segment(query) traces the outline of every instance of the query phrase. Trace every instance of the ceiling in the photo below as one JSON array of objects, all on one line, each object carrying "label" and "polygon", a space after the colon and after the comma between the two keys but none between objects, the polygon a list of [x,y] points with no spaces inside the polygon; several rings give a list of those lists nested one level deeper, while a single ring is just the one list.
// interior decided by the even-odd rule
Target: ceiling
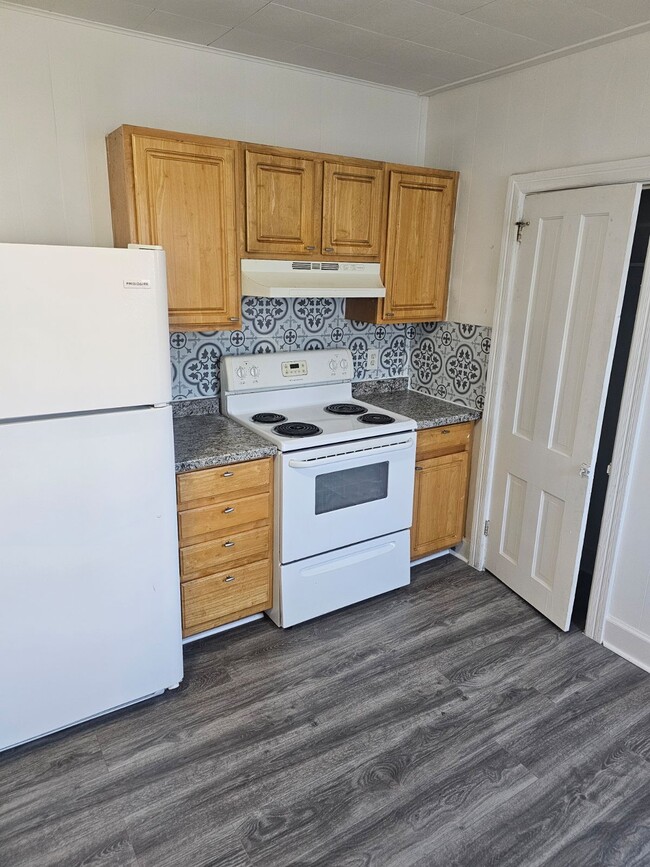
[{"label": "ceiling", "polygon": [[117,0],[11,0],[17,4],[202,45],[424,93],[445,89],[465,81],[491,76],[514,66],[531,65],[550,52],[567,52],[650,28],[650,0],[280,0]]}]

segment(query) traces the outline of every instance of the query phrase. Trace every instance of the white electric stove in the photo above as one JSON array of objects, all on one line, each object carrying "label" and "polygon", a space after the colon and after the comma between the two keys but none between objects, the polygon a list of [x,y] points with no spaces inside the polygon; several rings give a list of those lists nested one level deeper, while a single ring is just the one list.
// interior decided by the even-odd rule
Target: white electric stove
[{"label": "white electric stove", "polygon": [[279,450],[275,463],[275,489],[274,604],[267,613],[277,625],[287,627],[410,583],[410,543],[415,455],[415,421],[351,397],[352,359],[348,350],[323,350],[315,351],[222,357],[222,412],[276,445]]}]

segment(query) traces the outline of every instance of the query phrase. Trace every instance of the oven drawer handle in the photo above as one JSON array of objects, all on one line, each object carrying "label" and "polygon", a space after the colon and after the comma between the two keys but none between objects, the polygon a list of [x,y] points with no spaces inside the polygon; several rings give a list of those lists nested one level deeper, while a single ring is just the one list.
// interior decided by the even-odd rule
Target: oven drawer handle
[{"label": "oven drawer handle", "polygon": [[396,547],[396,542],[389,542],[368,550],[344,556],[320,565],[306,568],[300,571],[301,576],[309,577],[335,571],[345,567],[354,565],[388,553]]},{"label": "oven drawer handle", "polygon": [[325,456],[321,458],[316,458],[304,460],[289,460],[289,467],[296,468],[306,468],[319,467],[324,465],[353,460],[359,460],[371,456],[406,450],[410,449],[414,444],[413,438],[407,441],[391,445],[366,449],[360,449],[346,454]]}]

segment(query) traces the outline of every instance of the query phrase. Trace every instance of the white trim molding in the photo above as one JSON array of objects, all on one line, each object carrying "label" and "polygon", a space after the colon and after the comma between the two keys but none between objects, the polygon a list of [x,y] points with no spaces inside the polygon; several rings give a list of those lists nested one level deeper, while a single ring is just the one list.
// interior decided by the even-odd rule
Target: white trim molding
[{"label": "white trim molding", "polygon": [[603,642],[604,646],[646,671],[650,672],[650,639],[647,635],[614,617],[607,616],[604,623]]},{"label": "white trim molding", "polygon": [[[576,166],[511,176],[508,185],[497,286],[497,292],[492,340],[492,357],[487,379],[487,393],[477,465],[477,484],[469,563],[480,571],[485,568],[487,540],[482,531],[489,517],[497,433],[506,351],[518,250],[515,222],[522,217],[526,196],[535,193],[604,185],[631,183],[650,184],[650,156],[639,158]],[[650,268],[644,277],[631,350],[601,531],[600,540],[585,632],[590,637],[602,643],[611,580],[627,487],[626,483],[638,427],[641,390],[643,386],[645,370],[650,363]]]}]

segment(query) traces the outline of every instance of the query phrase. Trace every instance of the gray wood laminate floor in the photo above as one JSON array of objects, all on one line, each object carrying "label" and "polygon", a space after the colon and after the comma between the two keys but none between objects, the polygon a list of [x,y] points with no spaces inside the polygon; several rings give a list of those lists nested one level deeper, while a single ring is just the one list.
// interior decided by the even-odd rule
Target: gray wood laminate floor
[{"label": "gray wood laminate floor", "polygon": [[411,587],[283,632],[266,620],[186,647],[186,678],[179,691],[0,756],[0,863],[5,867],[91,864],[95,867],[221,867],[431,865],[588,867],[650,865],[650,676],[575,631],[563,634],[493,578],[473,571],[451,556],[414,569]]}]

